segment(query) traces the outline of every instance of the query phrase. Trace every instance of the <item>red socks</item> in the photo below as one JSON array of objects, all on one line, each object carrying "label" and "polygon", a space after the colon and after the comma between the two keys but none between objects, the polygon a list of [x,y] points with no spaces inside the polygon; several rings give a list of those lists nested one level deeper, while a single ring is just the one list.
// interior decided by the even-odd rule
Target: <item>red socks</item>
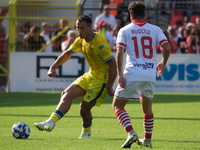
[{"label": "red socks", "polygon": [[131,123],[130,118],[128,114],[125,109],[121,109],[119,110],[115,113],[115,114],[119,121],[122,126],[123,126],[127,133],[131,131],[132,130],[133,130],[132,124]]},{"label": "red socks", "polygon": [[[129,133],[132,129],[133,131],[133,129],[130,118],[128,114],[125,109],[121,109],[116,112],[115,113],[115,114],[119,121],[122,126],[123,126],[127,133]],[[152,135],[153,128],[154,122],[154,117],[153,113],[150,115],[145,115],[144,113],[144,118],[143,125],[145,133],[144,136],[146,138],[151,139]]]},{"label": "red socks", "polygon": [[152,135],[153,128],[154,122],[154,117],[153,113],[150,115],[145,115],[144,113],[144,118],[143,125],[145,132],[144,137],[150,139],[151,139]]}]

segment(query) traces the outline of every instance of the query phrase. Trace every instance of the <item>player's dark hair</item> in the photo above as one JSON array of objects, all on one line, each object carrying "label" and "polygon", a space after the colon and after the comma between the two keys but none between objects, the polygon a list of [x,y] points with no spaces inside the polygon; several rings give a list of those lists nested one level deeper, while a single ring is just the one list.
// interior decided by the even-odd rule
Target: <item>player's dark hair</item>
[{"label": "player's dark hair", "polygon": [[92,25],[92,21],[90,17],[86,15],[80,15],[77,19],[77,21],[82,22],[86,22],[87,25]]},{"label": "player's dark hair", "polygon": [[145,4],[142,2],[132,2],[128,7],[129,13],[136,19],[140,19],[140,18],[144,19],[145,17]]}]

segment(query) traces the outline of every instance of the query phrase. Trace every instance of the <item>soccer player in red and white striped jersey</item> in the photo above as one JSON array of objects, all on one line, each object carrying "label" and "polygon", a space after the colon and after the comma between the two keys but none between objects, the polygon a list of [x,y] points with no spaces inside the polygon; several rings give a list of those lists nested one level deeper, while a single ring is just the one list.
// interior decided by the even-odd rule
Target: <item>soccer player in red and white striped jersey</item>
[{"label": "soccer player in red and white striped jersey", "polygon": [[[144,20],[146,16],[145,9],[145,3],[135,1],[130,4],[128,8],[132,22],[119,30],[116,43],[117,45],[116,62],[117,60],[118,86],[114,95],[112,107],[115,112],[117,118],[128,134],[128,138],[122,146],[122,148],[130,148],[132,143],[136,142],[140,145],[148,147],[152,147],[151,140],[154,122],[154,116],[152,110],[152,101],[154,94],[154,90],[156,78],[156,69],[158,69],[157,74],[158,77],[162,75],[165,69],[166,64],[170,53],[170,47],[166,37],[158,26],[153,25]],[[139,139],[138,136],[134,130],[129,116],[125,109],[125,105],[131,100],[140,100],[142,107],[144,116],[144,120],[143,124],[145,133],[143,139]],[[163,49],[163,56],[161,61],[157,65],[156,58],[156,50],[157,44],[160,44]],[[124,67],[124,50],[126,54],[126,58],[125,69]]]}]

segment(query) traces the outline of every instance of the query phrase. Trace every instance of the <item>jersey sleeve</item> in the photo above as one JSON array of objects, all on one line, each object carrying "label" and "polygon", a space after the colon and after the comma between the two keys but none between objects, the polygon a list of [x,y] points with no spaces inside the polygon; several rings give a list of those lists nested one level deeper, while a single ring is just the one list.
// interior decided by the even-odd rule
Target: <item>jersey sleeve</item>
[{"label": "jersey sleeve", "polygon": [[157,38],[158,36],[157,41],[159,44],[160,45],[161,45],[167,42],[168,42],[168,41],[165,35],[162,30],[158,27],[157,29],[158,31],[157,32],[158,35]]},{"label": "jersey sleeve", "polygon": [[76,39],[73,44],[69,47],[69,51],[72,53],[75,53],[81,50],[81,43],[82,41],[80,37],[76,38]]},{"label": "jersey sleeve", "polygon": [[123,32],[124,31],[120,29],[118,33],[118,34],[116,42],[116,47],[123,47],[125,50],[126,47],[125,42],[125,38]]}]

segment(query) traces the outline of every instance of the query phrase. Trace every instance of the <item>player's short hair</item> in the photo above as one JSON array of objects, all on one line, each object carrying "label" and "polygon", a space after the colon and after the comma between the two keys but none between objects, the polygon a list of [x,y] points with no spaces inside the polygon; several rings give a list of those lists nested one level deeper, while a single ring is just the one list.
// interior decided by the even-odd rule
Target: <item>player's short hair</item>
[{"label": "player's short hair", "polygon": [[136,2],[132,2],[128,7],[129,13],[136,19],[140,19],[140,18],[144,19],[145,17],[145,4],[142,2],[134,1]]},{"label": "player's short hair", "polygon": [[86,15],[80,15],[77,19],[77,21],[82,22],[86,22],[86,24],[90,26],[91,24],[92,26],[92,21],[90,17]]}]

